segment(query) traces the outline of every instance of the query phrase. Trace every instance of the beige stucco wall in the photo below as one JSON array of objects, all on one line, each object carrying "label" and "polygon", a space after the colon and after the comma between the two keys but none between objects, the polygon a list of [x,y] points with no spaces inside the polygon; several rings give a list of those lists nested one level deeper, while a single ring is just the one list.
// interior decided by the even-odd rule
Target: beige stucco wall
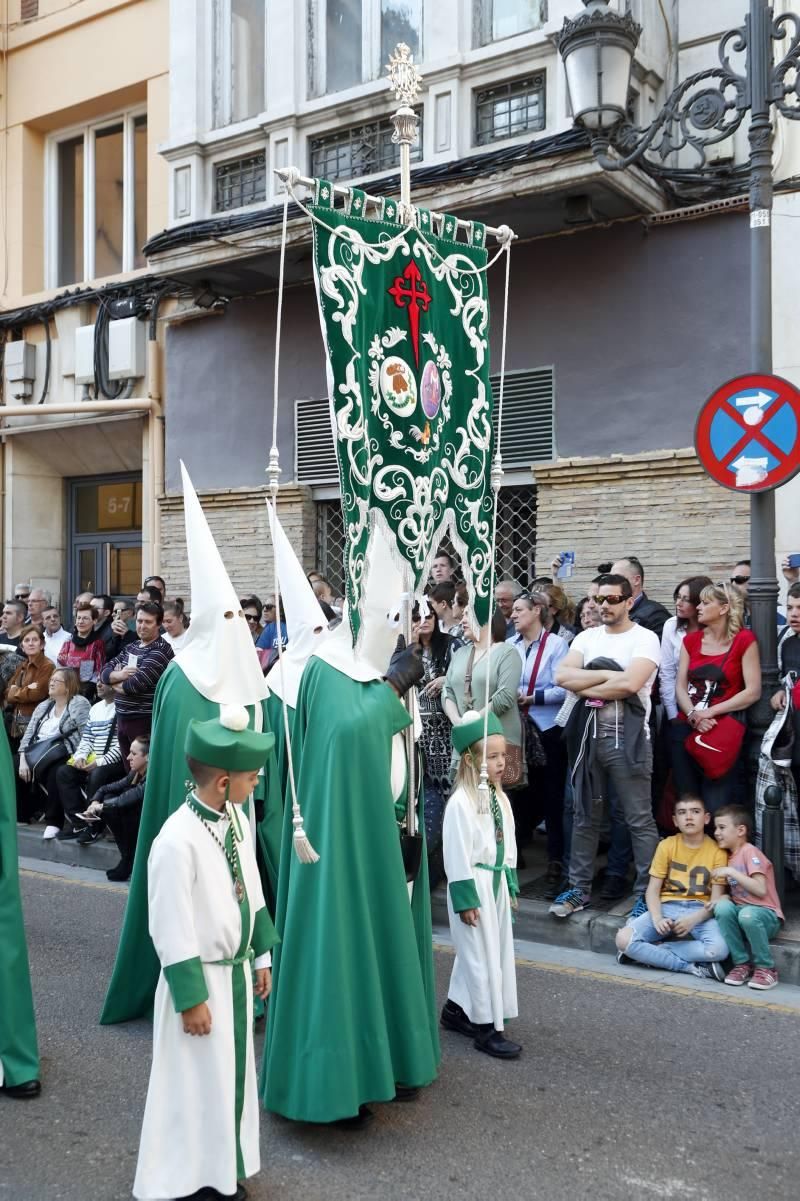
[{"label": "beige stucco wall", "polygon": [[5,192],[8,215],[6,237],[0,241],[0,304],[7,308],[29,302],[44,291],[45,221],[45,151],[48,134],[81,123],[91,121],[146,101],[148,120],[148,182],[147,237],[167,225],[168,170],[157,148],[168,137],[169,0],[84,0],[78,5],[56,0],[40,2],[40,19],[18,26],[19,2],[9,4],[10,31],[7,37],[7,77],[0,119],[7,121],[6,162],[0,156],[0,190]]}]

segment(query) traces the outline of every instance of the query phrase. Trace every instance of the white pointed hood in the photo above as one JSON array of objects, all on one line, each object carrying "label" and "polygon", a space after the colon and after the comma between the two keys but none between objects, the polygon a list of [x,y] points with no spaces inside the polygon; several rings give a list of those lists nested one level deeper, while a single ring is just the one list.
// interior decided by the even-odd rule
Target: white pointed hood
[{"label": "white pointed hood", "polygon": [[185,465],[181,462],[183,485],[186,535],[191,597],[191,622],[184,645],[176,656],[176,661],[194,687],[208,700],[225,705],[252,705],[266,698],[269,693],[249,628],[242,612],[240,602],[223,563]]},{"label": "white pointed hood", "polygon": [[266,500],[282,603],[284,607],[288,644],[279,661],[274,664],[269,676],[270,691],[285,700],[288,706],[296,709],[298,692],[303,669],[313,653],[329,635],[327,619],[271,503]]},{"label": "white pointed hood", "polygon": [[395,618],[400,609],[403,590],[403,578],[392,556],[389,541],[377,522],[373,528],[366,556],[364,585],[362,592],[362,617],[357,645],[353,647],[351,629],[346,605],[341,623],[313,653],[354,680],[365,682],[382,678],[386,672],[401,629]]}]

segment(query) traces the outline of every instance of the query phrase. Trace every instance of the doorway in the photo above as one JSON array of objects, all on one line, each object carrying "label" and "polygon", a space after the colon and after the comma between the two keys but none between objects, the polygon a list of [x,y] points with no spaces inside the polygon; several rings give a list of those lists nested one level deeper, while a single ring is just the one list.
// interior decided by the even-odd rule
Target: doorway
[{"label": "doorway", "polygon": [[142,579],[142,484],[140,475],[125,475],[85,478],[69,481],[69,603],[81,592],[107,593],[113,597],[134,597],[139,590]]}]

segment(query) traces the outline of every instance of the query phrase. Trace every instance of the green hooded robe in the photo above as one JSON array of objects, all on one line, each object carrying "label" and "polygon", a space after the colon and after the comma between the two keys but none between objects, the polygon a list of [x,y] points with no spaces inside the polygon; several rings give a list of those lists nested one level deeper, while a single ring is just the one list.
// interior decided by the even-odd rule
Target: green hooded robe
[{"label": "green hooded robe", "polygon": [[24,930],[19,881],[16,817],[16,797],[13,764],[5,730],[0,730],[0,930],[2,934],[0,941],[0,1083],[6,1086],[16,1086],[39,1078],[40,1068],[28,956]]},{"label": "green hooded robe", "polygon": [[275,949],[261,1092],[265,1108],[296,1120],[324,1123],[355,1115],[363,1102],[392,1100],[396,1083],[422,1087],[435,1079],[440,1056],[435,997],[427,864],[423,860],[410,905],[390,779],[392,737],[410,722],[404,706],[384,682],[358,683],[318,658],[311,659],[303,674],[292,732],[292,749],[306,834],[321,859],[314,865],[300,863],[292,848],[292,806],[285,805],[276,925],[281,942]]},{"label": "green hooded robe", "polygon": [[[289,786],[288,773],[288,764],[283,711],[283,701],[276,693],[271,692],[266,702],[267,712],[271,729],[275,738],[274,750],[280,791],[285,803]],[[288,719],[290,738],[292,734],[295,710],[289,705],[287,715]],[[280,842],[280,832],[278,836]]]},{"label": "green hooded robe", "polygon": [[[219,716],[220,705],[207,699],[194,688],[178,664],[172,661],[157,685],[153,710],[153,733],[137,847],[123,926],[112,976],[101,1017],[101,1024],[112,1024],[150,1015],[160,967],[148,930],[147,862],[153,841],[168,817],[184,802],[188,789],[189,773],[183,749],[186,731],[191,719],[205,720]],[[256,792],[256,801],[264,800],[264,815],[257,827],[258,856],[268,909],[274,912],[281,830],[281,801],[273,752],[271,751]],[[263,730],[270,731],[265,702],[262,702]],[[254,728],[254,706],[248,706],[250,728]]]}]

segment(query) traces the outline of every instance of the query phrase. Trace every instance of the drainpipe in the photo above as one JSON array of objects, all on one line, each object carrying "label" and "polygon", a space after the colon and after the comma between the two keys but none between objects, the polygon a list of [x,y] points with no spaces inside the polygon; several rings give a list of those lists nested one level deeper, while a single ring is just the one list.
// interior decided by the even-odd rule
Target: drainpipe
[{"label": "drainpipe", "polygon": [[157,339],[157,304],[150,321],[147,349],[148,397],[153,405],[148,422],[150,434],[149,450],[150,454],[151,499],[151,573],[161,573],[161,516],[159,498],[164,493],[164,444],[165,434],[163,410],[161,406],[161,348]]}]

